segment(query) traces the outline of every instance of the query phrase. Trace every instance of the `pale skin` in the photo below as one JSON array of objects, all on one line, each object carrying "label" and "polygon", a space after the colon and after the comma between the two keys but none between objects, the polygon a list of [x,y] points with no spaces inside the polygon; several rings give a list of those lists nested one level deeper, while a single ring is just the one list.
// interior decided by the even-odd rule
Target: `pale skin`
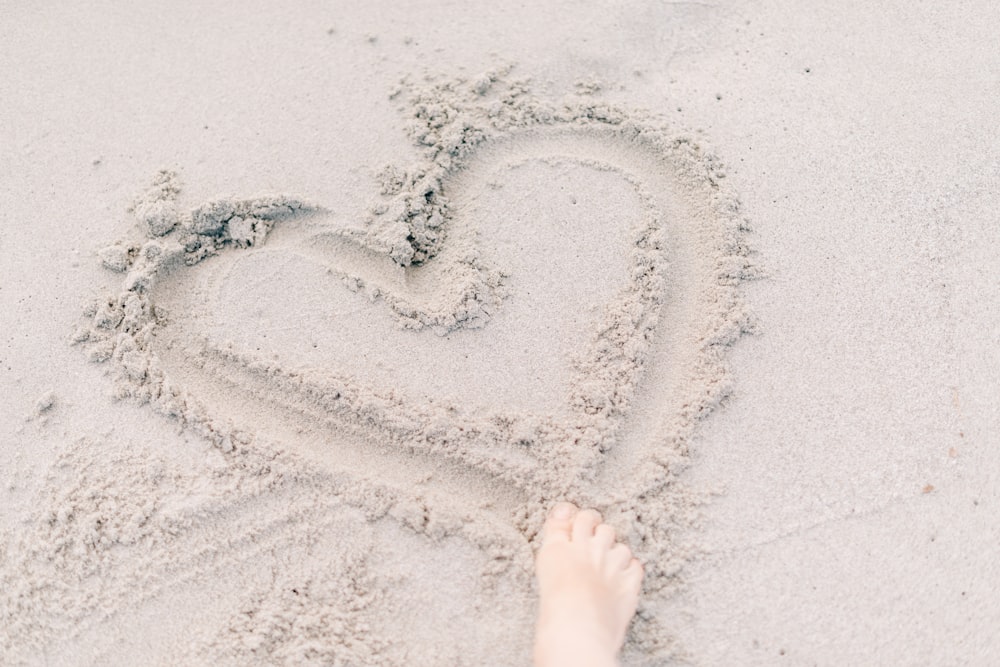
[{"label": "pale skin", "polygon": [[536,557],[536,574],[539,586],[539,611],[534,650],[534,667],[616,667],[628,625],[636,610],[644,569],[627,546],[617,541],[614,529],[603,521],[600,514],[590,509],[581,510],[569,503],[559,503],[551,510],[542,530],[542,545]]}]

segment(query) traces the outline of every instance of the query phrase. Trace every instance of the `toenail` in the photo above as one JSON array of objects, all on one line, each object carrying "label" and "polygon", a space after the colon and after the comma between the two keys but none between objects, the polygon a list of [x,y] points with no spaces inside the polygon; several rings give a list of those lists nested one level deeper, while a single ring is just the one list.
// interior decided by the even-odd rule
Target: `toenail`
[{"label": "toenail", "polygon": [[555,506],[551,513],[551,517],[555,519],[565,520],[570,518],[572,514],[572,507],[568,504],[562,503]]}]

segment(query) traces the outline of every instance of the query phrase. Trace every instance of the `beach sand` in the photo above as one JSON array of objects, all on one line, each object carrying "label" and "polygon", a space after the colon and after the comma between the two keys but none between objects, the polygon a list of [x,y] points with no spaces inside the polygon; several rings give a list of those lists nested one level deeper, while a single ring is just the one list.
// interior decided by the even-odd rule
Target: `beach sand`
[{"label": "beach sand", "polygon": [[647,566],[643,595],[622,664],[991,664],[1000,659],[1000,564],[1000,205],[1000,53],[993,47],[1000,17],[986,2],[938,8],[843,3],[832,8],[753,2],[511,5],[431,2],[418,6],[151,5],[8,9],[0,33],[1,304],[0,525],[0,664],[528,665],[534,609],[532,554],[544,510],[560,498],[599,508]]}]

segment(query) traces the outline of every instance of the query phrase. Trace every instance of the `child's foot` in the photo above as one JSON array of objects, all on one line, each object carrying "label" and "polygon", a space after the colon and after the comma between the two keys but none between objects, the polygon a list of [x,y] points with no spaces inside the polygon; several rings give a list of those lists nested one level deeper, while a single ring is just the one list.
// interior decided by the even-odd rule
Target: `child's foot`
[{"label": "child's foot", "polygon": [[559,503],[552,510],[543,528],[543,542],[536,559],[536,574],[539,582],[540,600],[534,655],[535,667],[602,667],[615,665],[629,623],[636,609],[644,569],[628,547],[616,542],[613,528],[603,523],[600,514],[593,510],[581,510],[569,503]]}]

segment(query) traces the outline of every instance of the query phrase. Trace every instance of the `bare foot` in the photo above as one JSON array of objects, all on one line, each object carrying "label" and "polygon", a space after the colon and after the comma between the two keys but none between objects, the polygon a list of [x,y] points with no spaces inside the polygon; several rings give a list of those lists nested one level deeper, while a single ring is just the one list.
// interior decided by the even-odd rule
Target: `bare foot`
[{"label": "bare foot", "polygon": [[543,528],[543,543],[536,558],[536,574],[539,582],[540,598],[534,653],[535,667],[610,667],[618,664],[617,655],[623,643],[628,624],[635,613],[644,569],[626,545],[616,542],[614,529],[603,523],[600,514],[593,510],[581,510],[569,503],[559,503],[552,510]]}]

